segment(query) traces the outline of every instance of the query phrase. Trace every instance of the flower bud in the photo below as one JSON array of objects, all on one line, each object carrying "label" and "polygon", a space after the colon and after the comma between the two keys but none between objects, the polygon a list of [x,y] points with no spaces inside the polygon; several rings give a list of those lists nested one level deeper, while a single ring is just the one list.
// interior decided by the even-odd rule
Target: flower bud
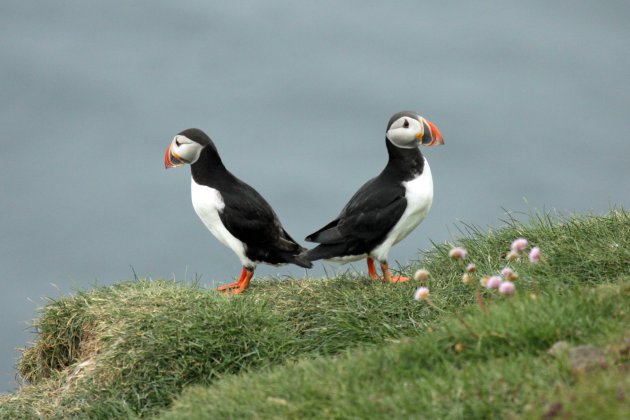
[{"label": "flower bud", "polygon": [[506,267],[502,269],[501,273],[504,279],[505,279],[509,281],[516,281],[518,278],[518,274],[515,272],[509,267]]},{"label": "flower bud", "polygon": [[424,269],[419,269],[415,272],[414,276],[415,280],[423,283],[427,281],[429,277],[430,274],[428,270]]},{"label": "flower bud", "polygon": [[467,255],[467,251],[464,248],[460,247],[453,247],[449,252],[448,256],[454,260],[461,260],[465,259]]},{"label": "flower bud", "polygon": [[471,283],[472,279],[472,275],[468,273],[464,273],[462,277],[462,280],[463,284],[467,285]]}]

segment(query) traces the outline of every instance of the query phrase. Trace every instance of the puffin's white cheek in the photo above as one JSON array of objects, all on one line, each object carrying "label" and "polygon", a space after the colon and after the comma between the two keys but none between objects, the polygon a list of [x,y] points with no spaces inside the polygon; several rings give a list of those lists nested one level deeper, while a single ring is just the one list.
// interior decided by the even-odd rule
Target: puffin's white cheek
[{"label": "puffin's white cheek", "polygon": [[176,153],[183,158],[188,161],[190,161],[190,154],[187,147],[185,146],[181,146],[176,149]]},{"label": "puffin's white cheek", "polygon": [[191,144],[184,144],[177,148],[177,153],[188,162],[192,163],[198,159],[199,152],[199,148]]},{"label": "puffin's white cheek", "polygon": [[412,130],[403,128],[399,128],[388,131],[388,139],[394,144],[399,147],[412,148],[417,147],[419,142]]}]

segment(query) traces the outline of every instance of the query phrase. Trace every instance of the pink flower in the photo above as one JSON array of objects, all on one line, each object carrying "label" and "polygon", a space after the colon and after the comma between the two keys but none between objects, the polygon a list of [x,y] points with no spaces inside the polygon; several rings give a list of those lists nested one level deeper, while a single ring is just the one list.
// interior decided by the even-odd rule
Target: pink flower
[{"label": "pink flower", "polygon": [[487,280],[486,287],[489,289],[494,289],[499,288],[499,287],[502,282],[502,281],[501,277],[497,276],[492,276]]},{"label": "pink flower", "polygon": [[414,295],[414,299],[418,301],[421,300],[427,300],[429,297],[429,289],[426,287],[420,287],[415,291]]},{"label": "pink flower", "polygon": [[533,263],[538,263],[540,259],[541,253],[540,248],[538,247],[533,247],[530,252],[529,257],[530,262]]},{"label": "pink flower", "polygon": [[509,281],[505,281],[500,284],[499,289],[499,293],[503,294],[504,295],[510,295],[514,294],[515,290],[515,284]]},{"label": "pink flower", "polygon": [[511,251],[507,254],[506,259],[511,262],[516,260],[519,258],[519,254],[518,253],[514,251]]},{"label": "pink flower", "polygon": [[511,245],[511,250],[514,252],[519,253],[523,251],[527,248],[528,244],[528,241],[524,238],[519,238],[515,240],[514,240]]},{"label": "pink flower", "polygon": [[449,252],[449,257],[455,260],[461,260],[465,259],[467,255],[467,251],[464,248],[460,247],[453,247]]},{"label": "pink flower", "polygon": [[473,263],[469,263],[466,268],[466,272],[471,273],[477,272],[476,271],[476,265]]}]

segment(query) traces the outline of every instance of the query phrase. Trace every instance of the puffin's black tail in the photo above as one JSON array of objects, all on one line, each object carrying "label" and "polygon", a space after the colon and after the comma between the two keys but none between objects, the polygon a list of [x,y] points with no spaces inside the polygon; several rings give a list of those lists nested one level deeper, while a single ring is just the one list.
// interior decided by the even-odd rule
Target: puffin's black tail
[{"label": "puffin's black tail", "polygon": [[283,253],[282,257],[288,262],[299,266],[305,268],[312,268],[313,264],[308,259],[303,256],[305,254],[298,254],[298,255],[287,253]]},{"label": "puffin's black tail", "polygon": [[309,261],[314,261],[322,259],[327,259],[337,257],[343,255],[346,248],[346,244],[320,244],[314,248],[300,254],[300,256]]}]

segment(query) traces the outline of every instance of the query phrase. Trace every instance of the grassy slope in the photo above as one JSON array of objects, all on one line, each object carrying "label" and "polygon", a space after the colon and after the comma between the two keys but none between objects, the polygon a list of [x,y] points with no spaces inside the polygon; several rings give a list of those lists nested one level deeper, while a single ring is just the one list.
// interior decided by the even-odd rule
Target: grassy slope
[{"label": "grassy slope", "polygon": [[[458,417],[536,413],[546,400],[566,401],[562,409],[570,411],[576,378],[567,371],[566,360],[547,357],[544,351],[557,340],[614,345],[625,332],[630,300],[630,214],[615,211],[606,217],[591,217],[553,222],[540,218],[527,227],[514,222],[498,231],[483,235],[473,230],[462,242],[482,273],[492,274],[504,266],[504,254],[513,238],[523,235],[542,248],[547,262],[537,265],[514,263],[521,276],[517,298],[507,301],[494,298],[487,314],[477,309],[471,288],[460,283],[462,265],[447,259],[448,246],[438,246],[425,256],[424,264],[432,273],[430,284],[435,307],[410,299],[416,284],[389,285],[346,276],[324,281],[269,281],[255,283],[251,294],[229,298],[193,286],[164,281],[137,281],[86,292],[48,304],[36,325],[40,338],[20,361],[20,373],[32,383],[14,395],[1,398],[0,416],[89,416],[154,414],[171,403],[186,385],[197,383],[162,414],[169,419],[234,414],[288,417],[350,417],[432,415]],[[610,351],[611,367],[627,363],[620,352]],[[611,404],[606,393],[604,407],[628,411],[628,403]],[[611,375],[622,375],[613,368],[593,380],[610,381]],[[527,297],[531,291],[539,297],[534,300]],[[464,351],[453,351],[458,342]],[[628,394],[628,381],[621,381]],[[557,388],[558,396],[548,396]]]},{"label": "grassy slope", "polygon": [[[593,293],[579,289],[557,298],[543,298],[530,303],[525,299],[494,305],[488,313],[477,312],[464,317],[467,324],[480,338],[476,338],[457,320],[450,320],[440,325],[432,332],[397,344],[347,353],[333,360],[326,358],[303,361],[271,370],[227,378],[208,388],[199,386],[189,389],[162,418],[167,419],[214,418],[359,418],[470,418],[509,417],[536,413],[544,408],[547,393],[557,384],[571,384],[574,378],[567,367],[567,358],[553,358],[545,352],[556,340],[562,339],[577,343],[611,344],[608,358],[613,366],[630,361],[619,351],[624,348],[618,337],[627,331],[629,318],[627,313],[620,316],[621,308],[630,307],[630,278],[621,285],[608,286]],[[599,418],[621,418],[611,414],[621,409],[630,415],[630,402],[625,401],[623,406],[608,403],[616,398],[619,388],[630,394],[630,382],[627,378],[625,384],[618,383],[601,391],[599,409],[606,407],[609,414]],[[458,343],[462,345],[462,351],[454,351]]]}]

